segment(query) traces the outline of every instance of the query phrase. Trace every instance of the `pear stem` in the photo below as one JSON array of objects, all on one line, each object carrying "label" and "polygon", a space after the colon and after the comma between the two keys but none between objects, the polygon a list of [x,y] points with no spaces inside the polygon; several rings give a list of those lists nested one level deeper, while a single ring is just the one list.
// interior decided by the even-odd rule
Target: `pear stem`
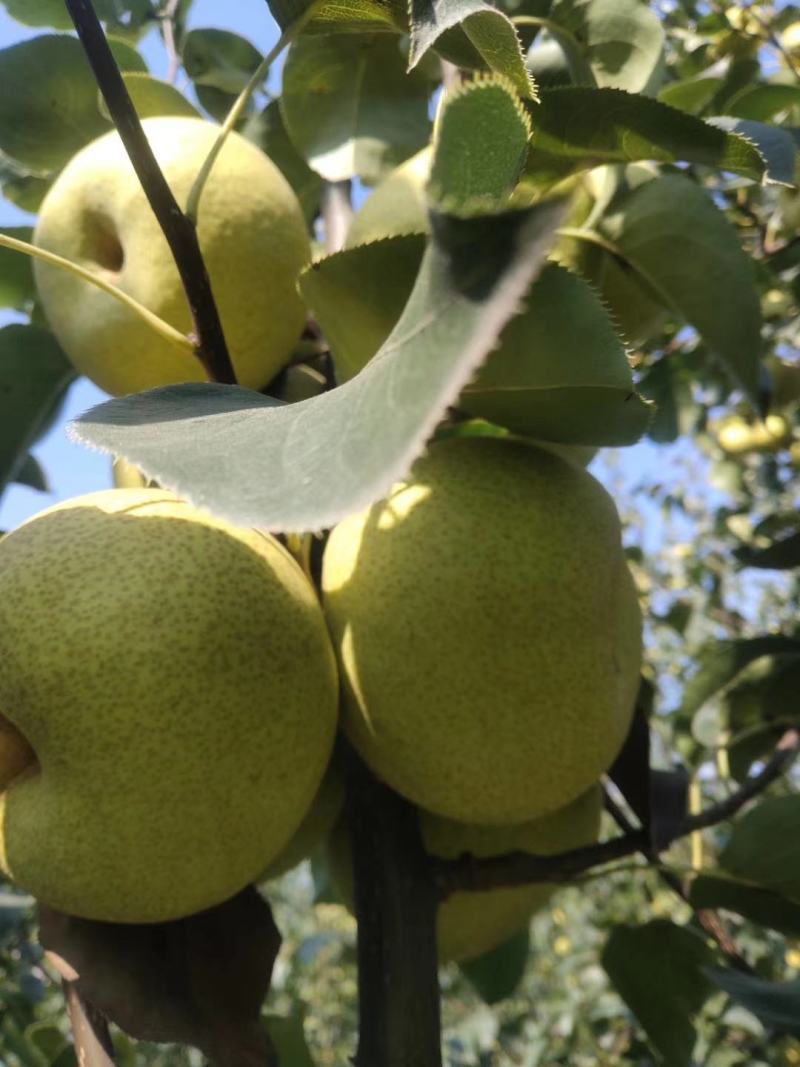
[{"label": "pear stem", "polygon": [[236,379],[207,270],[200,248],[195,224],[180,208],[154,156],[96,13],[90,0],[64,0],[93,71],[106,105],[150,205],[168,243],[183,284],[194,325],[193,349],[210,380],[224,384],[236,384]]},{"label": "pear stem", "polygon": [[106,280],[102,276],[79,265],[70,260],[21,240],[0,233],[0,245],[42,261],[66,271],[92,284],[117,300],[135,313],[163,338],[175,346],[194,352],[194,345],[190,339],[123,291]]}]

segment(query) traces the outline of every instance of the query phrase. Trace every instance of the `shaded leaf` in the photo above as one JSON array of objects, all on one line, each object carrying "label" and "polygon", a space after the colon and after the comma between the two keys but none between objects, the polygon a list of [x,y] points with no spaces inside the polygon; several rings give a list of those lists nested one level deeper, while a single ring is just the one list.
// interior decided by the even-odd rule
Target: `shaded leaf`
[{"label": "shaded leaf", "polygon": [[576,87],[564,87],[542,91],[541,104],[529,104],[534,130],[526,170],[529,179],[537,184],[553,183],[574,172],[606,163],[644,160],[697,163],[741,174],[759,182],[764,176],[765,164],[757,149],[740,138],[650,98],[614,89],[591,89]]},{"label": "shaded leaf", "polygon": [[704,874],[694,879],[691,885],[689,898],[692,905],[697,908],[723,909],[737,914],[757,924],[777,931],[790,938],[800,938],[800,903],[789,900],[775,891],[754,886],[726,877],[718,877],[711,874]]},{"label": "shaded leaf", "polygon": [[[146,73],[134,72],[123,74],[123,80],[139,117],[144,118],[163,115],[174,115],[188,117],[200,117],[200,112],[173,85],[155,78]],[[108,110],[102,95],[98,91],[98,108],[101,114],[110,121]]]},{"label": "shaded leaf", "polygon": [[[26,308],[35,298],[36,293],[34,283],[31,258],[5,247],[0,247],[0,307],[12,308],[20,310]],[[32,231],[30,227],[0,228],[0,233],[30,243]]]},{"label": "shaded leaf", "polygon": [[[503,330],[500,346],[461,394],[458,408],[529,436],[557,442],[600,445],[633,443],[645,430],[651,410],[635,393],[626,353],[598,297],[584,281],[551,263],[528,291],[525,310]],[[423,237],[414,235],[383,240],[342,252],[317,262],[301,276],[301,290],[330,343],[339,377],[346,380],[364,367],[383,343],[399,317],[411,291],[423,245]]]},{"label": "shaded leaf", "polygon": [[231,95],[238,95],[246,85],[264,57],[246,38],[230,31],[212,28],[191,30],[185,36],[182,46],[182,60],[186,73],[195,84],[214,88]]},{"label": "shaded leaf", "polygon": [[658,15],[640,0],[556,0],[549,12],[549,19],[567,29],[580,43],[598,86],[618,88],[639,92],[645,89],[658,67],[664,45],[664,32]]},{"label": "shaded leaf", "polygon": [[652,686],[642,678],[634,714],[626,739],[617,757],[608,772],[608,776],[621,793],[645,830],[650,831],[652,819],[652,791],[650,757],[649,705],[652,701]]},{"label": "shaded leaf", "polygon": [[[470,83],[447,95],[438,116],[436,148],[427,189],[429,200],[437,209],[446,213],[463,216],[500,209],[505,203],[518,182],[526,160],[531,121],[505,80],[487,77]],[[482,137],[475,137],[475,129],[481,129]]]},{"label": "shaded leaf", "polygon": [[509,997],[515,992],[525,973],[530,954],[530,936],[528,927],[526,927],[505,943],[475,959],[463,962],[459,966],[461,971],[473,986],[486,1004],[493,1005]]},{"label": "shaded leaf", "polygon": [[261,1005],[268,989],[281,939],[268,906],[251,887],[216,908],[173,922],[158,924],[110,924],[78,919],[40,906],[40,940],[46,950],[57,955],[78,973],[78,990],[107,1017],[132,1036],[143,1040],[189,1044],[198,1047],[216,1064],[266,1063],[269,1041],[259,1022]]},{"label": "shaded leaf", "polygon": [[16,44],[0,51],[0,149],[35,173],[45,174],[61,168],[80,148],[110,128],[97,109],[97,86],[81,45],[76,38],[63,35],[45,35]]},{"label": "shaded leaf", "polygon": [[716,95],[723,83],[721,78],[715,77],[700,76],[674,81],[662,88],[658,94],[658,100],[674,108],[694,114],[699,114],[709,105]]},{"label": "shaded leaf", "polygon": [[259,146],[279,168],[293,189],[302,206],[306,219],[310,221],[316,215],[320,202],[322,183],[320,176],[308,166],[291,141],[285,128],[278,101],[274,100],[259,114],[250,118],[240,132],[248,139]]},{"label": "shaded leaf", "polygon": [[326,180],[336,182],[358,177],[370,185],[426,144],[431,130],[428,115],[429,82],[419,70],[408,75],[396,38],[383,35],[340,34],[326,37],[302,36],[292,44],[286,60],[280,104],[286,128],[293,144],[310,166]]},{"label": "shaded leaf", "polygon": [[313,7],[313,15],[304,27],[304,34],[318,34],[327,35],[346,32],[360,33],[375,32],[408,33],[408,12],[405,0],[317,0],[311,3],[307,0],[271,0],[270,7],[281,28],[285,30],[292,20],[303,16]]},{"label": "shaded leaf", "polygon": [[707,119],[708,123],[726,131],[743,137],[756,146],[766,163],[766,179],[772,182],[791,186],[795,184],[795,169],[796,149],[794,140],[790,133],[775,126],[749,119],[726,116],[715,116]]},{"label": "shaded leaf", "polygon": [[18,484],[24,485],[40,492],[48,492],[50,488],[46,474],[36,457],[29,453],[18,468],[14,476],[14,481]]},{"label": "shaded leaf", "polygon": [[376,357],[348,383],[318,397],[278,408],[266,397],[238,388],[200,384],[177,386],[110,401],[81,417],[73,426],[79,439],[129,459],[160,483],[236,523],[286,531],[323,529],[380,498],[411,466],[443,414],[488,353],[541,266],[562,212],[561,205],[550,203],[528,212],[465,221],[438,217],[416,283],[402,317]]},{"label": "shaded leaf", "polygon": [[705,971],[714,961],[714,956],[703,938],[689,929],[664,920],[657,920],[642,926],[618,926],[612,930],[602,954],[602,963],[612,982],[645,1031],[653,1046],[670,1067],[690,1067],[696,1035],[693,1017],[700,1009],[711,992],[711,985]]},{"label": "shaded leaf", "polygon": [[0,490],[15,477],[24,463],[31,445],[37,438],[55,406],[75,377],[75,372],[50,332],[40,327],[14,324],[0,330]]},{"label": "shaded leaf", "polygon": [[713,968],[706,972],[713,983],[750,1011],[769,1029],[800,1037],[800,980],[782,983],[772,982],[736,971]]},{"label": "shaded leaf", "polygon": [[781,114],[791,109],[800,109],[800,86],[792,84],[773,84],[748,85],[730,97],[725,104],[725,112],[730,115],[762,122],[767,122],[774,119]]},{"label": "shaded leaf", "polygon": [[733,823],[731,836],[718,861],[721,868],[749,882],[781,891],[800,901],[800,795],[765,798]]},{"label": "shaded leaf", "polygon": [[736,230],[702,187],[682,176],[669,174],[645,183],[633,191],[613,213],[605,215],[599,228],[666,303],[676,309],[699,332],[750,398],[757,402],[761,346],[761,312],[750,259],[743,250]]},{"label": "shaded leaf", "polygon": [[311,1055],[306,1042],[303,1023],[303,1014],[296,1009],[290,1016],[283,1016],[270,1014],[265,1017],[265,1023],[278,1056],[280,1067],[315,1067],[314,1061]]},{"label": "shaded leaf", "polygon": [[410,64],[413,68],[447,30],[460,26],[469,41],[490,70],[506,77],[521,96],[528,97],[535,95],[531,77],[525,65],[520,43],[516,30],[507,16],[484,0],[410,0],[411,41]]},{"label": "shaded leaf", "polygon": [[41,203],[52,182],[53,178],[45,178],[31,174],[23,167],[8,157],[0,149],[0,189],[4,198],[18,207],[22,210],[35,214],[39,209]]},{"label": "shaded leaf", "polygon": [[689,718],[708,700],[728,685],[748,664],[762,656],[785,653],[800,653],[800,640],[780,635],[767,635],[760,637],[715,642],[702,647],[695,657],[699,669],[686,685],[680,716]]},{"label": "shaded leaf", "polygon": [[765,547],[744,546],[735,550],[734,554],[742,566],[773,570],[785,570],[800,567],[800,531],[777,539]]}]

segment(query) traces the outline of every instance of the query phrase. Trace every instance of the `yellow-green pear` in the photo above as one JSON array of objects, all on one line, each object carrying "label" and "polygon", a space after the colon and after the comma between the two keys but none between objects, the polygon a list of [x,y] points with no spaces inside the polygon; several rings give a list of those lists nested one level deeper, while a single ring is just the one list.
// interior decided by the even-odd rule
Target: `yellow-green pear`
[{"label": "yellow-green pear", "polygon": [[[518,850],[545,857],[594,843],[598,839],[602,810],[602,790],[595,784],[566,807],[541,818],[516,825],[490,827],[461,823],[420,810],[420,827],[425,848],[432,855],[453,860],[467,853],[481,859]],[[440,962],[463,961],[480,956],[505,942],[528,923],[532,915],[546,903],[558,889],[558,883],[535,883],[515,888],[502,888],[478,892],[455,892],[440,905],[437,916],[438,951]],[[352,855],[347,824],[342,819],[330,839],[327,852],[332,879],[344,903],[352,909],[353,895]]]},{"label": "yellow-green pear", "polygon": [[291,870],[308,857],[329,837],[341,813],[345,798],[345,782],[340,762],[334,758],[330,764],[317,792],[300,825],[286,846],[271,862],[268,868],[259,880],[271,880],[279,877]]},{"label": "yellow-green pear", "polygon": [[491,824],[522,823],[567,805],[592,784],[614,761],[629,728],[639,679],[642,623],[637,597],[622,549],[619,519],[612,499],[590,473],[550,452],[505,438],[453,438],[433,444],[405,481],[395,486],[385,500],[343,521],[331,533],[323,560],[324,605],[340,663],[344,686],[344,729],[368,765],[393,788],[425,809],[461,822]]},{"label": "yellow-green pear", "polygon": [[225,900],[256,878],[291,839],[315,795],[329,761],[336,724],[338,691],[335,661],[316,592],[296,563],[273,537],[219,521],[160,489],[110,490],[81,497],[41,513],[0,541],[0,721],[6,724],[0,736],[0,798],[0,867],[8,877],[51,907],[82,917],[118,922],[154,922],[182,917]]},{"label": "yellow-green pear", "polygon": [[776,453],[789,447],[793,439],[792,425],[781,415],[767,415],[763,421],[750,421],[738,414],[733,414],[722,419],[711,427],[722,450],[730,455],[744,455],[750,453]]},{"label": "yellow-green pear", "polygon": [[[305,310],[296,288],[298,274],[310,258],[309,237],[296,195],[275,165],[254,145],[232,132],[215,163],[200,201],[198,235],[239,383],[260,390],[287,362],[304,324]],[[177,268],[117,132],[111,132],[84,147],[67,165],[44,200],[33,243],[97,273],[183,333],[192,331],[192,319]],[[62,269],[37,261],[35,267],[36,285],[47,320],[74,365],[108,393],[119,395],[172,383],[204,380],[203,368],[193,354],[166,341],[131,310],[95,286]],[[147,138],[180,206],[185,207],[192,185],[217,136],[218,126],[198,118],[156,117],[142,122]]]}]

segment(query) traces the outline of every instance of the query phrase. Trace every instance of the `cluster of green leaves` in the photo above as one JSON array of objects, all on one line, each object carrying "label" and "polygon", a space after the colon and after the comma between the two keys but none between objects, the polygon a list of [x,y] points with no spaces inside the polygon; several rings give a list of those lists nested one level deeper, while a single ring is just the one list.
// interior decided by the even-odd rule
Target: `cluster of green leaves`
[{"label": "cluster of green leaves", "polygon": [[[110,402],[81,419],[77,433],[236,521],[282,530],[320,529],[383,493],[435,432],[512,432],[564,445],[619,446],[647,437],[660,448],[688,438],[700,447],[679,456],[672,476],[644,477],[636,505],[625,508],[631,561],[649,608],[648,659],[659,700],[650,730],[666,753],[679,753],[707,801],[726,795],[800,718],[799,545],[796,451],[726,456],[714,429],[722,412],[736,412],[751,424],[770,410],[796,426],[799,393],[791,385],[800,271],[795,178],[800,76],[780,34],[800,13],[757,3],[751,12],[687,0],[659,18],[640,0],[418,0],[409,7],[391,0],[273,0],[269,8],[291,41],[278,97],[257,86],[237,125],[281,166],[314,226],[327,182],[377,184],[431,141],[430,104],[452,63],[470,80],[438,113],[425,230],[323,255],[300,281],[341,385],[295,402],[286,374],[264,396],[207,385],[174,387]],[[450,1064],[607,1064],[732,1065],[800,1062],[796,939],[800,938],[800,798],[781,786],[696,855],[679,845],[665,859],[680,874],[691,864],[690,899],[695,908],[718,908],[753,973],[736,972],[708,942],[694,915],[644,869],[572,888],[531,930],[489,957],[445,972],[445,1040]],[[4,0],[9,15],[44,32],[0,52],[0,189],[7,200],[33,213],[66,160],[111,124],[61,2]],[[344,1062],[354,1035],[353,928],[320,880],[314,890],[306,869],[272,890],[287,941],[274,984],[272,1032],[290,1067],[318,1064]],[[241,36],[214,28],[186,31],[184,1],[171,30],[189,91],[153,77],[136,46],[144,32],[163,25],[164,3],[104,0],[96,3],[139,115],[202,114],[222,120],[263,63],[263,55]],[[30,450],[49,425],[75,375],[40,316],[28,260],[0,247],[0,302],[21,320],[0,330],[0,491],[11,481],[47,485]],[[1,1056],[16,1067],[72,1062],[57,1007],[45,991],[26,911],[13,901],[0,915]],[[192,1053],[132,1048],[120,1039],[121,1063],[191,1063]],[[686,552],[652,544],[648,527],[659,517],[676,528]],[[299,348],[294,370],[325,371],[327,356]],[[225,481],[205,457],[224,438],[229,459]],[[781,582],[759,585],[753,575],[779,569]]]}]

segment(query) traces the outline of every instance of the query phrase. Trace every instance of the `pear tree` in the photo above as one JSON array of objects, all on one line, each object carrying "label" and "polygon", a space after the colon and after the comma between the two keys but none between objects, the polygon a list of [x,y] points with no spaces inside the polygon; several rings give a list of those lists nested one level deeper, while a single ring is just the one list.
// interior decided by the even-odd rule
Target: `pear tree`
[{"label": "pear tree", "polygon": [[[797,9],[790,5],[628,0],[291,0],[199,4],[192,0],[1,0],[0,17],[20,32],[0,52],[0,494],[50,491],[40,443],[65,436],[108,456],[108,479],[6,528],[0,536],[0,1061],[14,1067],[213,1064],[217,1067],[496,1067],[579,1064],[741,1067],[800,1064],[800,430]],[[65,423],[63,405],[86,378],[109,396]],[[275,31],[268,52],[226,26],[234,16]]]}]

